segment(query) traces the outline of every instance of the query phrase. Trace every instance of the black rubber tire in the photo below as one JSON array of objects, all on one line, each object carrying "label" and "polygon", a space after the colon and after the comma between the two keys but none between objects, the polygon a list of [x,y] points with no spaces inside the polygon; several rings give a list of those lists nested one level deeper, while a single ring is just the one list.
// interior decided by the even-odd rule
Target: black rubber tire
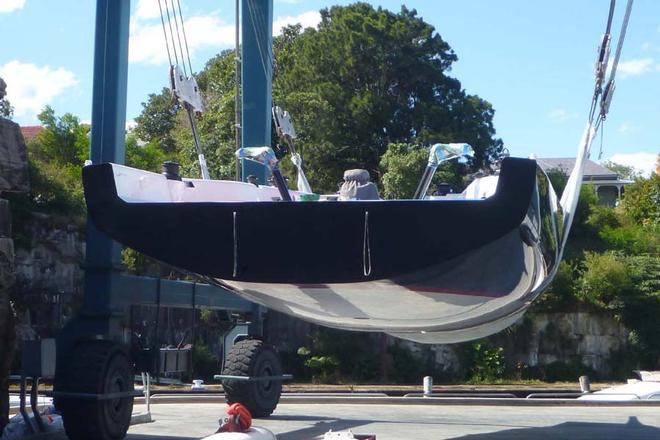
[{"label": "black rubber tire", "polygon": [[[223,375],[250,376],[278,376],[283,373],[279,356],[273,347],[258,339],[247,339],[237,342],[228,353]],[[254,418],[267,417],[275,410],[281,396],[282,380],[268,381],[259,381],[251,382],[235,380],[222,380],[226,399],[229,404],[238,402],[246,406]]]},{"label": "black rubber tire", "polygon": [[[118,344],[108,341],[94,341],[77,344],[69,364],[61,391],[100,394],[134,391],[134,380],[132,366],[126,353]],[[61,411],[66,434],[70,440],[86,440],[90,439],[107,440],[116,440],[124,438],[130,425],[133,407],[133,397],[128,397],[104,400],[92,400],[57,397],[55,406]]]}]

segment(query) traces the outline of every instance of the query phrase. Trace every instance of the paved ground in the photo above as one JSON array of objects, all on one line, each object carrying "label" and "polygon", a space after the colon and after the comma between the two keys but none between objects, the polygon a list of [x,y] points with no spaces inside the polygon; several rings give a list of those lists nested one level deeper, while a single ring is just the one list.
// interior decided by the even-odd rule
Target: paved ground
[{"label": "paved ground", "polygon": [[[376,434],[378,440],[397,439],[462,439],[477,440],[534,439],[551,440],[562,439],[579,440],[660,439],[660,407],[577,407],[571,406],[545,407],[490,406],[373,405],[318,404],[281,404],[270,418],[255,421],[255,425],[264,427],[274,432],[280,440],[315,439],[331,429],[337,431],[350,429],[357,434]],[[196,404],[160,404],[152,406],[152,414],[156,422],[132,427],[127,438],[131,440],[179,440],[198,439],[214,432],[223,413],[224,405],[212,403]]]}]

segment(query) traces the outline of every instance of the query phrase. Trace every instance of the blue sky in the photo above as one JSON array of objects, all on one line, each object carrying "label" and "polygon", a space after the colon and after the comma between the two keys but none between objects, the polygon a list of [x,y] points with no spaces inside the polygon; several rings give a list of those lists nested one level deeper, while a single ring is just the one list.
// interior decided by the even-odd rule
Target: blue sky
[{"label": "blue sky", "polygon": [[[557,0],[550,2],[522,0],[439,0],[433,1],[409,0],[405,5],[417,10],[455,50],[459,58],[451,73],[460,80],[468,93],[476,94],[491,102],[496,110],[495,124],[498,134],[514,156],[526,156],[533,153],[541,157],[574,156],[577,142],[584,126],[593,85],[593,65],[599,40],[604,28],[609,0]],[[0,74],[8,83],[8,97],[16,109],[15,120],[24,125],[37,124],[36,114],[48,103],[59,113],[72,112],[85,121],[90,120],[95,0],[0,0]],[[603,142],[604,157],[649,169],[660,149],[660,0],[636,0],[624,49],[612,109],[606,122]],[[133,0],[129,74],[128,119],[137,116],[147,95],[167,85],[167,58],[163,44],[156,0]],[[233,44],[234,0],[181,0],[188,25],[186,29],[193,50],[192,67],[199,71],[209,57]],[[275,0],[275,25],[297,22],[313,26],[318,22],[318,9],[335,4],[349,4],[345,1],[305,0]],[[397,11],[403,2],[383,0],[372,4]],[[617,36],[625,4],[624,0],[619,0],[614,29]]]}]

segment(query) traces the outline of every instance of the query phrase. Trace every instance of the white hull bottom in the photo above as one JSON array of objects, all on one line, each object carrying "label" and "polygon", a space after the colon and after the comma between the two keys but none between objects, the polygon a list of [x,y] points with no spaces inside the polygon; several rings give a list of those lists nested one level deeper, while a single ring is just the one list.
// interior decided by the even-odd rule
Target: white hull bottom
[{"label": "white hull bottom", "polygon": [[[227,280],[217,280],[218,284],[228,287],[239,295],[269,308],[325,326],[350,330],[385,332],[397,337],[423,343],[454,343],[481,338],[502,330],[518,320],[537,293],[539,285],[547,276],[537,247],[527,245],[520,241],[520,233],[516,230],[478,250],[398,280],[381,280],[368,282],[306,285],[244,282]],[[508,261],[507,270],[502,270],[502,261]]]}]

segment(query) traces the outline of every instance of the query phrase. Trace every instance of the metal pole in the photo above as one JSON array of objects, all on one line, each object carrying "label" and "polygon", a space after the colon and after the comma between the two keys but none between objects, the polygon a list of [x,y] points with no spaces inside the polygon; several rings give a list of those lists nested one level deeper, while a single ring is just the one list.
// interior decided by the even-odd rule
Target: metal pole
[{"label": "metal pole", "polygon": [[271,142],[272,73],[272,22],[273,0],[242,0],[242,14],[241,19],[242,43],[241,69],[242,73],[242,143],[242,147],[253,147],[270,146]]},{"label": "metal pole", "polygon": [[[236,85],[235,96],[235,134],[236,150],[241,149],[241,128],[242,124],[241,115],[241,102],[242,98],[241,91],[241,63],[240,40],[240,0],[236,0],[235,5],[236,16],[235,27],[235,81]],[[241,181],[240,168],[240,159],[236,159],[235,181]]]}]

